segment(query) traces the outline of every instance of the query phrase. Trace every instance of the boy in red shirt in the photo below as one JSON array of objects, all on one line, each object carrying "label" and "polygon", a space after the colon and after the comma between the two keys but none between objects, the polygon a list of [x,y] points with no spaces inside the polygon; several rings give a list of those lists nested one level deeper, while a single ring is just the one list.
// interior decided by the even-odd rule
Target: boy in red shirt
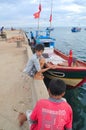
[{"label": "boy in red shirt", "polygon": [[[30,116],[30,120],[31,124],[30,130],[72,130],[72,109],[70,105],[68,104],[64,98],[61,98],[64,96],[66,88],[66,86],[64,82],[62,80],[58,79],[54,80],[54,79],[50,81],[48,91],[49,95],[49,99],[42,99],[38,101]],[[25,114],[21,114],[19,117],[20,124],[23,124],[26,119],[27,121],[27,119]]]}]

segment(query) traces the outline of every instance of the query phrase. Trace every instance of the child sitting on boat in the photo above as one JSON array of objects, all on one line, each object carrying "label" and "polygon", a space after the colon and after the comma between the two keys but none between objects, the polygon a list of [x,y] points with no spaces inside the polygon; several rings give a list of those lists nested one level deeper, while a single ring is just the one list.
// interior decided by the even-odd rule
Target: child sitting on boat
[{"label": "child sitting on boat", "polygon": [[24,72],[29,75],[29,76],[34,78],[37,79],[43,79],[43,77],[42,73],[48,70],[49,69],[54,68],[54,66],[52,65],[47,65],[46,69],[45,67],[44,69],[43,67],[45,63],[45,59],[42,55],[42,54],[44,50],[44,46],[41,44],[37,44],[35,47],[35,52],[30,59],[27,64],[23,72]]}]

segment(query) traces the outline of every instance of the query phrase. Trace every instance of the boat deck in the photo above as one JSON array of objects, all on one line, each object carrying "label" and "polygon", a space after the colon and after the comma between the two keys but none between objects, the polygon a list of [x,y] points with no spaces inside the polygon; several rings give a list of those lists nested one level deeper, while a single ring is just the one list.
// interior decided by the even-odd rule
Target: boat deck
[{"label": "boat deck", "polygon": [[[43,54],[46,59],[47,64],[48,63],[51,63],[55,65],[57,65],[57,67],[63,67],[61,66],[66,67],[68,68],[68,57],[63,54],[63,57],[60,53],[59,51],[59,54],[54,53],[53,48],[47,48],[49,47],[45,48],[45,49]],[[76,69],[80,68],[78,69],[82,68],[80,69],[85,68],[86,70],[86,63],[85,63],[82,61],[80,61],[76,59],[73,60],[76,60],[72,62],[74,63],[72,63],[71,68],[76,68],[74,69],[78,68]]]},{"label": "boat deck", "polygon": [[46,57],[46,62],[49,62],[56,65],[61,65],[64,66],[62,65],[67,66],[67,60],[63,59],[61,56],[57,55],[53,52],[53,48],[45,48],[44,55],[45,59]]}]

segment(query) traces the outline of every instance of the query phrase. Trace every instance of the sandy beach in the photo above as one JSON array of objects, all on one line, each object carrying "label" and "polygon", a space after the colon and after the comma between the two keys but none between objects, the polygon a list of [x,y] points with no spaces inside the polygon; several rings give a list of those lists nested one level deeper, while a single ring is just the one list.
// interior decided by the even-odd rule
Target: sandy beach
[{"label": "sandy beach", "polygon": [[[31,93],[32,95],[31,89],[32,83],[31,79],[27,80],[28,79],[24,79],[23,72],[22,72],[27,61],[28,56],[27,58],[26,44],[25,39],[23,39],[21,47],[18,47],[16,41],[12,39],[11,40],[11,41],[3,39],[0,39],[0,130],[27,130],[29,129],[27,123],[21,128],[19,127],[17,118],[19,112],[24,112],[28,109],[32,109],[32,98]],[[16,30],[12,31],[8,30],[7,32],[6,30],[7,38],[8,39],[9,39],[13,37],[21,35],[22,37],[23,35],[24,34],[19,32],[21,31]]]}]

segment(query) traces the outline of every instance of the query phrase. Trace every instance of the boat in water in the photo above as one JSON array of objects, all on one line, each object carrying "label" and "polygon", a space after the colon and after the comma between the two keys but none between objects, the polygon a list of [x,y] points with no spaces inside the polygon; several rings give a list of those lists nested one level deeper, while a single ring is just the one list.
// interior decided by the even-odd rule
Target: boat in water
[{"label": "boat in water", "polygon": [[51,31],[54,31],[50,28],[46,28],[45,30],[40,31],[40,29],[37,33],[36,42],[36,44],[42,44],[46,47],[50,47],[50,48],[54,47],[56,41],[55,38],[51,37],[50,35]]},{"label": "boat in water", "polygon": [[80,32],[81,30],[81,28],[79,27],[74,27],[70,30],[73,32]]},{"label": "boat in water", "polygon": [[85,82],[86,84],[86,62],[80,61],[75,58],[72,57],[72,61],[70,65],[69,62],[69,56],[66,55],[60,51],[54,48],[45,48],[44,54],[43,55],[47,56],[45,57],[48,63],[51,64],[55,65],[56,66],[55,69],[51,69],[45,72],[44,71],[44,76],[49,79],[57,79],[57,78],[61,79],[65,82],[68,87],[72,87],[73,88],[78,87],[84,84]]},{"label": "boat in water", "polygon": [[46,29],[42,30],[36,30],[35,32],[35,36],[31,38],[33,39],[28,41],[32,41],[30,43],[31,48],[34,54],[34,49],[36,44],[42,44],[46,47],[53,48],[55,46],[56,40],[55,38],[51,37],[50,32],[51,34],[51,31],[55,30],[53,28],[49,28],[47,27]]},{"label": "boat in water", "polygon": [[[34,54],[34,48],[36,44],[43,44],[45,48],[43,55],[46,59],[47,64],[50,64],[55,66],[55,68],[53,69],[47,70],[47,71],[43,73],[45,78],[47,78],[51,80],[52,79],[57,79],[57,78],[61,79],[65,82],[68,87],[72,87],[73,88],[78,87],[84,84],[85,82],[86,84],[86,63],[82,61],[80,61],[73,57],[72,49],[71,51],[70,49],[69,55],[66,55],[60,51],[56,49],[55,48],[56,40],[52,37],[51,36],[51,31],[55,30],[53,29],[55,28],[48,27],[44,30],[40,30],[39,27],[39,23],[38,26],[38,30],[36,30],[36,34],[34,38],[32,34],[32,38],[31,38],[33,42],[31,43],[30,44],[31,47]],[[75,27],[70,30],[73,32],[78,32],[82,29],[81,28],[77,28]],[[51,11],[50,19],[49,22],[50,20],[50,24],[51,26],[52,16],[52,9]],[[37,15],[36,19],[37,18],[38,18],[38,20],[40,15]]]},{"label": "boat in water", "polygon": [[34,15],[35,17],[33,18],[38,19],[38,27],[36,31],[35,32],[35,36],[33,36],[33,32],[31,30],[31,40],[28,41],[32,41],[30,43],[33,53],[34,52],[34,48],[36,44],[42,44],[46,47],[50,47],[50,48],[54,47],[56,41],[55,38],[51,37],[50,33],[51,35],[51,31],[55,30],[53,29],[55,28],[51,27],[52,19],[52,3],[53,5],[52,0],[51,1],[51,10],[49,19],[50,25],[50,26],[44,29],[40,30],[39,26],[40,16],[42,9],[41,3],[40,2],[38,9],[38,13],[37,11]]},{"label": "boat in water", "polygon": [[[73,88],[78,87],[84,84],[85,82],[86,84],[86,63],[77,59],[73,57],[72,50],[69,51],[69,55],[67,55],[56,49],[55,48],[56,40],[50,36],[50,30],[48,30],[42,31],[44,30],[37,32],[36,43],[37,44],[43,44],[45,48],[43,55],[46,59],[47,64],[55,65],[55,69],[51,69],[45,72],[44,73],[44,77],[51,80],[52,79],[57,79],[57,78],[61,79],[65,82],[68,87],[72,87]],[[44,33],[45,31],[45,35]]]}]

